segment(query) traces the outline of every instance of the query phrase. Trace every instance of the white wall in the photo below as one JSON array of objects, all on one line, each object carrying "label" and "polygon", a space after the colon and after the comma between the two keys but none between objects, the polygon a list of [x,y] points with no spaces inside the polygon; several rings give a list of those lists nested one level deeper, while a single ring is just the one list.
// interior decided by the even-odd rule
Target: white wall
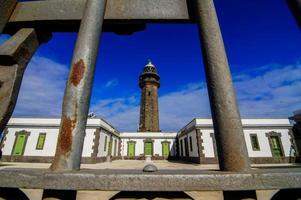
[{"label": "white wall", "polygon": [[[108,155],[108,150],[110,138],[110,135],[105,131],[101,129],[100,134],[99,145],[97,157],[104,157]],[[106,144],[106,150],[104,150],[105,144],[105,137],[107,137]]]},{"label": "white wall", "polygon": [[[188,149],[189,157],[197,157],[199,156],[198,152],[198,148],[196,135],[196,131],[195,129],[191,131],[188,134],[184,135],[178,139],[180,139],[180,141],[179,145],[181,146],[181,140],[183,144],[183,151],[180,155],[184,156],[186,155],[185,144],[185,138],[187,138],[188,144]],[[192,144],[192,152],[191,149],[190,138],[191,136]],[[181,152],[181,147],[179,147],[180,151]]]},{"label": "white wall", "polygon": [[[8,134],[6,135],[6,139],[4,143],[4,148],[2,149],[3,153],[3,155],[11,155],[12,153],[14,143],[16,138],[15,133],[24,130],[28,132],[30,132],[30,136],[28,137],[24,152],[24,156],[54,156],[56,148],[58,133],[58,129],[48,128],[42,128],[44,129],[38,128],[9,128],[8,130]],[[37,150],[36,147],[39,135],[39,133],[46,133],[46,137],[44,145],[44,148],[41,150]]]},{"label": "white wall", "polygon": [[[244,135],[247,148],[249,157],[272,157],[272,155],[268,138],[265,134],[272,131],[279,133],[281,133],[281,137],[280,137],[283,147],[285,155],[286,156],[288,157],[290,153],[291,144],[290,140],[289,129],[287,128],[282,128],[284,129],[278,128],[274,129],[272,128],[268,129],[258,128],[245,128],[244,131]],[[213,138],[209,135],[214,132],[213,129],[201,129],[202,135],[203,144],[202,145],[204,149],[203,152],[205,156],[206,157],[211,158],[216,156],[214,150]],[[260,150],[258,151],[253,151],[250,139],[250,134],[257,134]],[[190,136],[192,136],[193,142],[193,146],[196,146],[196,137],[195,130],[194,130],[185,135],[181,137],[180,136],[180,140],[183,140],[183,145],[184,143],[184,138],[188,136],[188,145],[190,145],[189,139]],[[197,148],[193,148],[194,152],[189,152],[189,155],[191,157],[197,156],[199,154],[194,150]],[[183,154],[180,155],[185,155],[185,150],[184,145],[183,146]],[[190,146],[189,147],[189,151],[190,151]]]},{"label": "white wall", "polygon": [[[10,156],[12,153],[14,143],[16,138],[15,133],[21,131],[25,130],[26,132],[30,132],[30,135],[28,136],[23,156],[44,156],[51,157],[55,155],[56,148],[59,129],[59,124],[55,124],[58,126],[53,128],[51,127],[47,127],[45,120],[42,120],[46,127],[31,127],[27,125],[23,127],[18,124],[21,128],[13,127],[8,127],[8,133],[4,142],[4,147],[2,150],[4,156]],[[87,127],[83,146],[82,157],[90,157],[93,152],[94,140],[95,136],[94,134],[97,129],[96,127]],[[110,137],[110,133],[101,129],[100,136],[98,151],[98,157],[103,157],[107,155],[109,146]],[[37,150],[36,147],[38,139],[40,133],[46,133],[46,140],[45,138],[44,146],[42,150]],[[117,140],[117,148],[116,155],[118,155],[118,151],[119,139],[117,135],[113,135],[113,140]],[[106,151],[104,151],[104,136],[107,136],[107,146]],[[113,141],[112,147],[112,154],[114,153],[115,143]],[[15,122],[19,120],[14,120]],[[32,120],[29,122],[32,123]]]},{"label": "white wall", "polygon": [[118,138],[115,136],[113,136],[112,139],[112,156],[118,156],[119,154],[119,138]]},{"label": "white wall", "polygon": [[94,132],[95,134],[96,129],[94,127],[93,129],[89,128],[87,130],[86,128],[86,133],[84,141],[83,151],[82,153],[82,157],[91,157],[91,155],[93,152],[94,141],[93,141],[95,137]]},{"label": "white wall", "polygon": [[[281,137],[280,137],[284,152],[287,157],[289,156],[291,145],[289,133],[289,130],[287,129],[244,129],[244,134],[248,151],[249,157],[272,157],[272,155],[269,142],[268,137],[266,137],[266,133],[273,131],[279,133],[281,133]],[[260,149],[259,151],[253,151],[250,139],[250,134],[255,134],[257,135]]]},{"label": "white wall", "polygon": [[153,144],[153,153],[154,157],[157,153],[158,156],[162,156],[162,142],[166,141],[170,142],[170,156],[174,156],[175,154],[176,149],[173,146],[175,142],[175,139],[153,138],[155,137],[139,138],[135,138],[134,135],[138,135],[141,133],[132,133],[134,134],[130,137],[124,137],[122,138],[122,142],[121,155],[123,156],[127,156],[128,145],[128,141],[134,141],[136,142],[135,147],[135,156],[143,156],[144,154],[144,140],[146,139],[150,139],[154,141]]},{"label": "white wall", "polygon": [[[99,144],[98,148],[98,152],[97,157],[106,157],[108,155],[109,147],[109,143],[111,138],[111,134],[106,131],[102,129],[101,128],[100,135]],[[111,154],[112,156],[118,156],[119,148],[119,140],[120,140],[117,136],[113,135],[112,138],[112,149]],[[114,155],[115,145],[115,140],[117,141],[117,145],[116,154]],[[105,137],[107,137],[106,144],[106,150],[104,150],[105,142]]]},{"label": "white wall", "polygon": [[201,130],[202,134],[202,138],[203,142],[202,146],[204,147],[204,152],[203,152],[205,156],[205,157],[212,158],[216,156],[214,150],[213,138],[211,137],[211,133],[213,133],[213,130],[207,129],[203,129],[205,130]]}]

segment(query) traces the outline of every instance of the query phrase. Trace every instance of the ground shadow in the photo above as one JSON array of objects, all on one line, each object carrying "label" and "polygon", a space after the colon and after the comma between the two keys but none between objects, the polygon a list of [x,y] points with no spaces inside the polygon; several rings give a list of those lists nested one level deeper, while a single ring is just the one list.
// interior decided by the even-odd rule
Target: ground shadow
[{"label": "ground shadow", "polygon": [[110,200],[119,199],[154,199],[158,198],[169,199],[193,199],[183,192],[152,192],[134,191],[123,191],[121,192],[120,192],[111,198]]}]

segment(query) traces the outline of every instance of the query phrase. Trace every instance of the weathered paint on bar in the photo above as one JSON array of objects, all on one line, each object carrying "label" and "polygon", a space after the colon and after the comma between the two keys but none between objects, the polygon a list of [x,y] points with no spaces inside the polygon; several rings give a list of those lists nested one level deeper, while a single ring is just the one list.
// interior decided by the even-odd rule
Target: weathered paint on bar
[{"label": "weathered paint on bar", "polygon": [[99,40],[102,30],[103,21],[106,4],[106,0],[88,0],[86,6],[78,35],[71,66],[69,77],[65,91],[60,129],[56,151],[55,157],[50,168],[50,169],[55,171],[66,170],[79,170],[80,166],[84,140],[89,107],[97,54],[98,52]]},{"label": "weathered paint on bar", "polygon": [[202,47],[204,59],[206,75],[208,91],[214,128],[216,137],[219,161],[221,170],[230,171],[246,171],[250,170],[250,163],[247,152],[239,110],[237,105],[235,92],[233,86],[231,75],[228,63],[221,32],[213,0],[197,0],[196,3],[197,15],[200,35],[202,43]]}]

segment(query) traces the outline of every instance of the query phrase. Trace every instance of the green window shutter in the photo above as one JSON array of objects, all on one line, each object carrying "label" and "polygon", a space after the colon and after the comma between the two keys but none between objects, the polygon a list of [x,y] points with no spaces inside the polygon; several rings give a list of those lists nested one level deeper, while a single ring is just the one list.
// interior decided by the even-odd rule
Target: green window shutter
[{"label": "green window shutter", "polygon": [[145,142],[144,145],[144,155],[152,155],[152,142]]},{"label": "green window shutter", "polygon": [[46,137],[46,133],[40,133],[38,139],[36,147],[37,150],[42,150],[44,147],[44,145]]},{"label": "green window shutter", "polygon": [[128,145],[128,156],[130,157],[134,157],[135,155],[135,143],[133,142],[129,142]]},{"label": "green window shutter", "polygon": [[12,155],[15,156],[19,156],[23,155],[25,147],[26,140],[26,136],[27,137],[25,133],[21,133],[17,135],[13,151]]}]

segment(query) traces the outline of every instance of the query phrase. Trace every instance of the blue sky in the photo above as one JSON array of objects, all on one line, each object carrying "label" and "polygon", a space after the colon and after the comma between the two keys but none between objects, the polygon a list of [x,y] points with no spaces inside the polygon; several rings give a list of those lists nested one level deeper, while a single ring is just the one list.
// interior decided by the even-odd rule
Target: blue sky
[{"label": "blue sky", "polygon": [[[91,111],[104,118],[122,131],[135,131],[138,126],[140,95],[138,84],[138,77],[148,58],[156,65],[161,77],[161,87],[159,91],[160,123],[162,131],[177,131],[194,117],[210,117],[210,112],[203,67],[199,37],[196,24],[148,24],[146,30],[129,36],[122,36],[111,33],[103,33],[99,53],[91,102]],[[287,7],[284,0],[255,0],[251,1],[231,0],[215,0],[215,2],[238,98],[239,106],[243,117],[289,117],[294,110],[301,108],[301,33]],[[27,69],[15,111],[13,116],[59,116],[61,112],[61,107],[64,88],[76,39],[76,33],[54,33],[51,41],[40,47]],[[1,36],[0,42],[4,42],[8,37]]]}]

